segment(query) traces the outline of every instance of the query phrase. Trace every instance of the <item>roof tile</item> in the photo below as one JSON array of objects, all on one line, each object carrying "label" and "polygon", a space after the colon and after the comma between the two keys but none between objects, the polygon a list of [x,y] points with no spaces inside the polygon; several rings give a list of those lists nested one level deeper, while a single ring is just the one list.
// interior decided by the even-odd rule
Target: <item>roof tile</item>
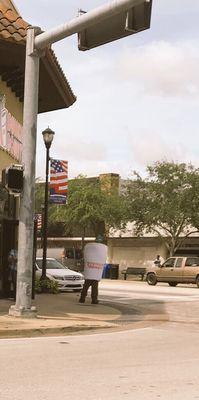
[{"label": "roof tile", "polygon": [[10,34],[14,34],[15,33],[15,29],[14,26],[10,25],[7,27],[7,29]]},{"label": "roof tile", "polygon": [[12,22],[16,21],[17,17],[17,14],[11,10],[9,8],[7,11],[6,9],[5,16],[10,22]]},{"label": "roof tile", "polygon": [[[24,21],[18,13],[13,4],[11,0],[0,0],[0,40],[6,40],[24,45],[25,45],[26,40],[27,28],[31,25]],[[60,65],[52,49],[48,49],[46,52],[46,56],[48,61],[48,64],[53,66],[54,71],[58,74],[63,86],[65,93],[67,92],[70,97],[69,103],[72,104],[76,99]]]},{"label": "roof tile", "polygon": [[14,37],[15,41],[20,42],[22,39],[21,35],[17,32],[16,32],[11,36]]},{"label": "roof tile", "polygon": [[5,39],[10,38],[11,34],[10,35],[9,31],[4,29],[4,30],[1,31],[1,36]]},{"label": "roof tile", "polygon": [[[25,42],[26,31],[29,24],[21,18],[21,17],[15,10],[5,6],[5,3],[0,2],[0,39],[2,36],[5,40],[5,38],[9,38],[10,40],[19,42],[21,41]],[[7,30],[7,34],[6,35],[5,30]]]},{"label": "roof tile", "polygon": [[10,25],[10,21],[9,21],[5,18],[2,16],[2,19],[0,16],[0,21],[4,27],[6,27]]}]

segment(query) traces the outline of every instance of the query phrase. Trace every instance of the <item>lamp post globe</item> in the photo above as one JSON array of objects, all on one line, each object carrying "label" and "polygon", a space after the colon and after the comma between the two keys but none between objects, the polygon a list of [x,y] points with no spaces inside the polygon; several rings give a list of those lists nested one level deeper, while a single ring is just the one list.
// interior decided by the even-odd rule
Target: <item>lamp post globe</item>
[{"label": "lamp post globe", "polygon": [[48,127],[49,128],[47,128],[42,132],[43,138],[46,148],[50,148],[51,145],[54,137],[55,132],[53,131]]}]

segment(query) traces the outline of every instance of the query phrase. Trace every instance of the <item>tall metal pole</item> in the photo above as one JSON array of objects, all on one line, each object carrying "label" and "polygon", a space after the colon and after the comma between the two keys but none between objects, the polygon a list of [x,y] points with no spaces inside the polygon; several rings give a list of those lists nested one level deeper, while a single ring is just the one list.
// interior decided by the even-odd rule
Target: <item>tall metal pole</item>
[{"label": "tall metal pole", "polygon": [[45,193],[44,212],[43,231],[43,251],[42,270],[42,274],[41,279],[43,279],[43,281],[46,277],[46,265],[47,245],[47,239],[48,219],[48,193],[49,193],[48,189],[48,185],[49,167],[49,152],[50,146],[48,145],[46,145],[46,174],[45,189]]},{"label": "tall metal pole", "polygon": [[31,307],[32,287],[32,270],[33,248],[34,214],[35,177],[36,142],[37,117],[38,109],[38,96],[39,74],[39,56],[34,51],[34,44],[35,36],[38,28],[31,27],[27,32],[26,55],[25,80],[24,105],[23,128],[23,153],[22,160],[24,168],[24,187],[20,205],[19,226],[18,251],[17,280],[17,289],[16,304],[10,307],[9,315],[30,317],[36,315],[36,311],[35,307]]}]

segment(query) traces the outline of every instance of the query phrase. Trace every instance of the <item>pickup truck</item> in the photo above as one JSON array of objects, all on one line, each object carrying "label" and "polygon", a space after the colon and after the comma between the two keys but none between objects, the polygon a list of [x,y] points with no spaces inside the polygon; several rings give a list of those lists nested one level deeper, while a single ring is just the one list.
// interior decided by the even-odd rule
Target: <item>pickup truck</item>
[{"label": "pickup truck", "polygon": [[155,285],[159,282],[167,282],[171,286],[175,286],[179,283],[184,283],[189,284],[187,283],[196,284],[199,288],[199,257],[195,256],[182,257],[180,256],[175,256],[167,259],[163,264],[159,266],[155,266],[147,270],[146,280],[149,285]]}]

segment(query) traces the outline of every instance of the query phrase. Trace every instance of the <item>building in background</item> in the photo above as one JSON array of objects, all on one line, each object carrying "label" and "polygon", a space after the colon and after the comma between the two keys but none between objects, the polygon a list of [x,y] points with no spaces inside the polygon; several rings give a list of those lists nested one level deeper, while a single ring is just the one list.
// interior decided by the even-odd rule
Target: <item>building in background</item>
[{"label": "building in background", "polygon": [[[134,266],[147,268],[151,266],[157,255],[160,254],[164,260],[169,256],[168,251],[162,240],[157,236],[150,234],[146,234],[141,237],[136,236],[134,230],[133,223],[128,223],[125,230],[110,230],[109,232],[105,232],[105,224],[103,228],[107,238],[108,252],[108,256],[107,263],[119,265],[119,270],[121,271],[127,267]],[[68,252],[68,259],[66,265],[73,268],[79,265],[79,257],[75,256],[77,250],[81,249],[81,244],[82,240],[81,235],[81,231],[78,227],[78,224],[66,237],[62,226],[59,222],[54,232],[49,226],[48,249],[48,253],[49,257],[60,258],[64,247]],[[100,182],[102,189],[108,191],[114,189],[120,193],[125,190],[126,185],[126,181],[121,179],[120,178],[119,174],[107,173],[109,174],[101,174],[97,177],[87,178],[90,182]],[[177,251],[176,254],[181,255],[199,255],[199,239],[197,234],[193,234],[188,237]],[[95,240],[94,232],[88,229],[86,230],[84,239],[85,243],[91,242]],[[42,256],[41,241],[41,237],[38,240],[38,256]],[[39,183],[39,185],[44,185],[44,183]]]}]

